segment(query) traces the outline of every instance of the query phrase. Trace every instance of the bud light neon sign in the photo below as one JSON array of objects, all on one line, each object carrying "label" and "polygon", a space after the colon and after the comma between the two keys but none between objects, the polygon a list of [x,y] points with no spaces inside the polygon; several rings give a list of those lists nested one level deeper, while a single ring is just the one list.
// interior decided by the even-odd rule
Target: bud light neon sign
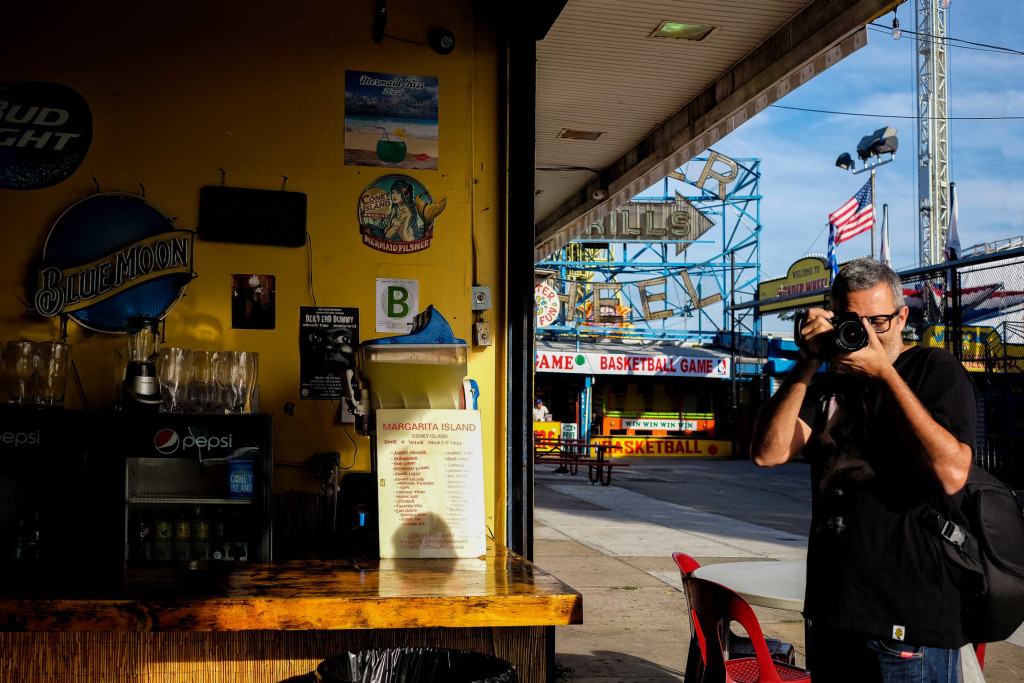
[{"label": "bud light neon sign", "polygon": [[90,146],[93,126],[91,112],[84,98],[72,88],[60,84],[43,82],[0,82],[0,189],[31,190],[53,186],[68,178],[80,167]]}]

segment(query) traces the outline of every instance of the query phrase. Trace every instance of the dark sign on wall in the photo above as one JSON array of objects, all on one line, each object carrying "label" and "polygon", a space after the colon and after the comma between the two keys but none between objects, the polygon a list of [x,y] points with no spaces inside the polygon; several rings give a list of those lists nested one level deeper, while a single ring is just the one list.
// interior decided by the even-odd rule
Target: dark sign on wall
[{"label": "dark sign on wall", "polygon": [[206,186],[200,189],[199,234],[205,240],[298,247],[305,245],[307,207],[307,195],[303,193],[222,186]]},{"label": "dark sign on wall", "polygon": [[0,189],[29,190],[50,187],[68,178],[79,168],[90,146],[92,135],[92,118],[88,105],[82,96],[70,87],[58,84],[41,82],[0,83]]}]

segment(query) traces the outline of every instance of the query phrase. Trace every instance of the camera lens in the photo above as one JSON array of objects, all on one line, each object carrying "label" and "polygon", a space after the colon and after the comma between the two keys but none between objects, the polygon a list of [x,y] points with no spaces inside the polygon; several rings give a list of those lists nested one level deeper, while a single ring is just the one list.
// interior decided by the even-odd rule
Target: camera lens
[{"label": "camera lens", "polygon": [[850,320],[841,322],[835,326],[835,334],[834,339],[835,345],[840,352],[848,353],[859,350],[867,345],[868,341],[866,332],[859,319],[855,320]]}]

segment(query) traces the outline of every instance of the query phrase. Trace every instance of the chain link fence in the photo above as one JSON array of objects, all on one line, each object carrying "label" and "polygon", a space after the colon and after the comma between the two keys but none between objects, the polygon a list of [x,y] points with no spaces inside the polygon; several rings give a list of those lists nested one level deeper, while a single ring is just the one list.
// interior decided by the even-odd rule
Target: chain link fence
[{"label": "chain link fence", "polygon": [[975,450],[977,463],[1016,489],[1024,489],[1024,254],[1020,248],[968,259],[963,262],[911,270],[900,274],[903,281],[906,303],[910,310],[905,335],[906,342],[943,346],[961,361],[974,378],[978,396],[979,426]]}]

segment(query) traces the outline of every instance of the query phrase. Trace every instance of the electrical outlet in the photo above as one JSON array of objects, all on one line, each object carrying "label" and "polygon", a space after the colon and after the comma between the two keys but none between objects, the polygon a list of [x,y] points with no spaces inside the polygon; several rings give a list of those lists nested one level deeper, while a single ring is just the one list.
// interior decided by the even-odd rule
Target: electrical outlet
[{"label": "electrical outlet", "polygon": [[318,452],[313,454],[311,462],[313,471],[315,476],[321,479],[326,479],[333,468],[340,468],[340,452]]},{"label": "electrical outlet", "polygon": [[476,311],[482,311],[491,309],[491,292],[489,287],[485,286],[472,286],[472,293],[471,310]]},{"label": "electrical outlet", "polygon": [[474,344],[477,346],[488,346],[492,345],[492,342],[490,330],[490,323],[486,322],[476,322],[474,325]]}]

